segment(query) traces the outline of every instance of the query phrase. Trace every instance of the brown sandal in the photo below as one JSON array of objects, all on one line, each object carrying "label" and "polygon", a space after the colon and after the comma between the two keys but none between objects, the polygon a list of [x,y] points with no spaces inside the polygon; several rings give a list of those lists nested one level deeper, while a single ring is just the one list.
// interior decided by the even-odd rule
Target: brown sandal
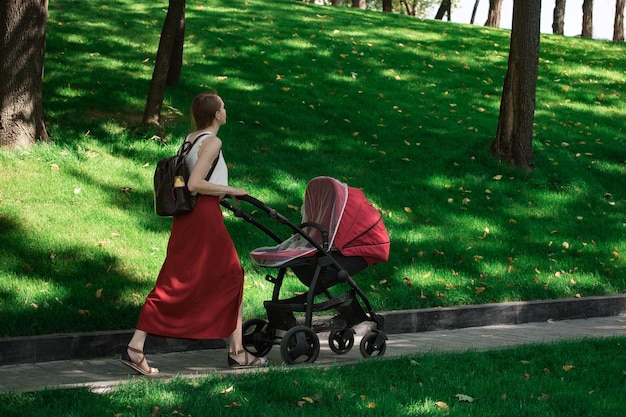
[{"label": "brown sandal", "polygon": [[[156,375],[160,372],[157,368],[153,368],[149,366],[145,357],[143,351],[134,348],[130,346],[127,346],[127,350],[123,352],[121,362],[135,371],[143,375],[150,376]],[[141,361],[137,362],[133,361],[128,353],[129,350],[142,355]],[[149,371],[144,370],[146,369],[141,366],[145,363]]]},{"label": "brown sandal", "polygon": [[[249,355],[246,350],[242,350],[235,352],[229,352],[228,357],[228,363],[229,367],[233,368],[258,367],[262,367],[267,366],[269,362],[266,357],[258,357],[253,355]],[[244,361],[240,362],[231,357],[244,353]]]}]

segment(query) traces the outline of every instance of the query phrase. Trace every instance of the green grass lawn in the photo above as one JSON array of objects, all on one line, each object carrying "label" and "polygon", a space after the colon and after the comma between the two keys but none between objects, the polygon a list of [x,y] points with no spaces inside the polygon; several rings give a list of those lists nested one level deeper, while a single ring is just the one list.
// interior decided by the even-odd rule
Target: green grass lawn
[{"label": "green grass lawn", "polygon": [[105,394],[92,392],[87,388],[0,395],[0,414],[6,417],[73,416],[277,416],[481,416],[557,416],[622,417],[626,389],[624,383],[624,360],[626,337],[609,339],[522,346],[514,349],[446,354],[433,353],[390,359],[370,359],[351,366],[299,368],[272,367],[267,371],[226,375],[214,374],[191,379],[178,378],[171,381],[140,379],[126,383]]},{"label": "green grass lawn", "polygon": [[[189,107],[193,95],[215,89],[225,100],[230,122],[220,131],[233,185],[241,187],[297,222],[305,185],[314,176],[329,175],[361,189],[383,214],[392,242],[390,261],[364,270],[356,279],[378,311],[495,302],[593,296],[626,292],[626,149],[624,137],[626,66],[625,44],[542,35],[537,91],[534,170],[528,174],[501,164],[487,150],[496,132],[502,84],[507,66],[509,31],[344,8],[321,7],[289,1],[187,1],[187,25],[183,71],[180,83],[167,89],[161,130],[139,126],[165,12],[165,4],[143,1],[89,1],[55,0],[50,2],[44,89],[46,122],[54,141],[0,154],[0,337],[60,332],[127,329],[134,327],[145,296],[151,288],[164,257],[170,222],[153,213],[151,181],[156,161],[172,153],[191,126]],[[264,316],[262,301],[271,297],[271,285],[264,280],[267,271],[254,265],[246,255],[251,249],[273,243],[264,234],[230,215],[226,219],[246,270],[246,318]],[[303,290],[295,276],[286,287],[287,294]]]}]

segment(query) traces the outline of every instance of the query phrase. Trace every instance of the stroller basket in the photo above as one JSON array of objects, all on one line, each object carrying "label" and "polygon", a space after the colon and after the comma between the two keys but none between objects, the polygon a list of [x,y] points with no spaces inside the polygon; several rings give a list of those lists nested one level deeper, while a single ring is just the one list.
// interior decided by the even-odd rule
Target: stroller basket
[{"label": "stroller basket", "polygon": [[[316,321],[313,317],[312,326],[316,332],[336,330],[341,330],[361,323],[368,320],[368,317],[356,298],[354,290],[351,290],[324,302],[317,303],[313,305],[313,313],[333,309],[339,313],[331,319],[323,318]],[[267,312],[269,322],[273,324],[277,329],[284,330],[288,330],[296,325],[300,324],[296,318],[294,312],[306,313],[306,308],[307,294],[302,294],[289,299],[270,301],[265,301],[264,306]]]}]

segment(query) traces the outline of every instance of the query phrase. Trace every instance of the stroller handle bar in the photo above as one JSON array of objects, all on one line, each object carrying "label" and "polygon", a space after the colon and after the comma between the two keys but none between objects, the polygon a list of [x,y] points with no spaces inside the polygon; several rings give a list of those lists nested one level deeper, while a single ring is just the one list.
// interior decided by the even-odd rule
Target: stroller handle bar
[{"label": "stroller handle bar", "polygon": [[[249,195],[237,196],[236,199],[246,202],[266,212],[268,216],[291,228],[293,231],[301,236],[314,246],[317,250],[325,253],[329,250],[328,245],[328,231],[319,224],[310,222],[304,223],[299,227],[293,223],[275,209],[269,206],[257,199]],[[226,194],[219,204],[233,212],[236,217],[241,218],[245,221],[255,225],[273,239],[277,243],[282,243],[283,240],[247,213],[224,199],[229,198],[235,198]],[[306,226],[313,227],[319,230],[322,236],[322,246],[318,243],[309,235],[301,229]]]},{"label": "stroller handle bar", "polygon": [[[270,237],[277,243],[281,243],[282,241],[278,236],[265,226],[259,222],[247,213],[241,209],[236,206],[225,200],[227,198],[233,198],[226,194],[223,199],[220,200],[220,205],[221,205],[231,211],[236,217],[241,218],[246,222],[250,223],[260,229]],[[238,196],[237,199],[240,200],[247,201],[256,206],[258,206],[252,200],[256,202],[260,205],[264,205],[260,201],[250,196]]]}]

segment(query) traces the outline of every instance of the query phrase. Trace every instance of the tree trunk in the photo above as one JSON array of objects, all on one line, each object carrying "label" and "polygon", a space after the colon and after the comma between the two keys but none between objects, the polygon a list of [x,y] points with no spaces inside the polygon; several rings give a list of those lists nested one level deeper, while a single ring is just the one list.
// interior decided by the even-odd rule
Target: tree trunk
[{"label": "tree trunk", "polygon": [[383,0],[382,3],[382,11],[385,12],[391,13],[393,10],[393,1],[391,0]]},{"label": "tree trunk", "polygon": [[564,33],[564,22],[565,12],[566,0],[556,0],[554,9],[553,14],[553,22],[552,26],[554,34],[558,34],[563,35]]},{"label": "tree trunk", "polygon": [[508,67],[504,82],[497,133],[495,140],[491,143],[491,149],[494,155],[508,164],[519,167],[530,168],[533,155],[532,145],[534,116],[540,39],[541,0],[514,0],[513,11],[513,16]]},{"label": "tree trunk", "polygon": [[180,80],[182,68],[185,27],[185,0],[183,0],[183,12],[180,17],[180,21],[179,21],[172,54],[169,67],[167,79],[167,85],[176,85]]},{"label": "tree trunk", "polygon": [[583,13],[582,27],[582,31],[581,38],[593,38],[593,0],[584,0],[582,5]]},{"label": "tree trunk", "polygon": [[354,8],[358,8],[364,10],[366,9],[366,4],[367,6],[366,0],[352,0],[352,7]]},{"label": "tree trunk", "polygon": [[626,4],[626,0],[616,0],[616,9],[614,23],[613,41],[619,42],[623,42],[625,40],[624,33],[624,9]]},{"label": "tree trunk", "polygon": [[471,17],[470,24],[474,24],[475,20],[475,18],[477,10],[479,4],[479,0],[476,0],[473,8]]},{"label": "tree trunk", "polygon": [[447,13],[449,22],[451,19],[451,0],[442,0],[442,1],[435,17],[436,20],[442,20]]},{"label": "tree trunk", "polygon": [[500,20],[502,5],[502,0],[490,0],[488,16],[485,26],[494,27],[500,27]]},{"label": "tree trunk", "polygon": [[403,5],[405,6],[405,10],[408,16],[416,16],[416,9],[410,2],[406,0],[402,0]]},{"label": "tree trunk", "polygon": [[184,20],[185,6],[185,0],[169,0],[169,5],[161,35],[152,78],[144,112],[142,123],[149,124],[160,125],[160,116],[170,64],[179,31],[180,19]]},{"label": "tree trunk", "polygon": [[0,82],[0,146],[11,148],[33,145],[37,140],[47,140],[48,136],[45,126],[43,114],[43,79],[45,48],[45,38],[48,10],[48,0],[25,0],[17,1],[11,0],[0,3],[0,72],[2,80]]}]

